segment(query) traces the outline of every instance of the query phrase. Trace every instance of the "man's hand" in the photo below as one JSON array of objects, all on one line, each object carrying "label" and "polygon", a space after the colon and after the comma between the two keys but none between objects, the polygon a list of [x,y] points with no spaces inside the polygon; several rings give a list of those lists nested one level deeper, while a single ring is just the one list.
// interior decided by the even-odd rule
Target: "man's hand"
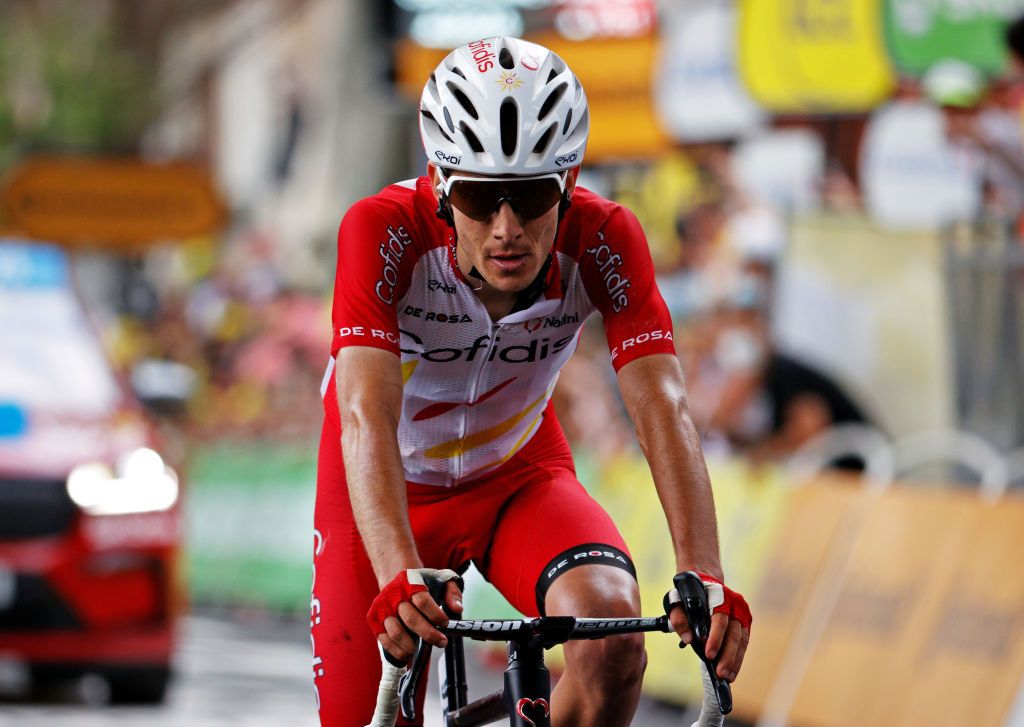
[{"label": "man's hand", "polygon": [[446,581],[445,603],[452,612],[461,613],[463,608],[457,574],[451,570],[412,569],[401,572],[383,588],[372,604],[367,616],[367,621],[384,649],[397,660],[405,662],[412,658],[415,650],[414,634],[431,644],[442,648],[447,645],[447,639],[436,627],[446,625],[449,619],[429,593],[426,583],[434,581]]},{"label": "man's hand", "polygon": [[[704,654],[711,660],[720,654],[716,672],[719,677],[729,682],[736,681],[749,641],[752,616],[748,606],[742,595],[726,587],[714,577],[704,573],[698,573],[708,594],[708,602],[712,611],[710,630]],[[682,608],[672,608],[669,612],[670,625],[684,643],[691,644],[694,638]]]}]

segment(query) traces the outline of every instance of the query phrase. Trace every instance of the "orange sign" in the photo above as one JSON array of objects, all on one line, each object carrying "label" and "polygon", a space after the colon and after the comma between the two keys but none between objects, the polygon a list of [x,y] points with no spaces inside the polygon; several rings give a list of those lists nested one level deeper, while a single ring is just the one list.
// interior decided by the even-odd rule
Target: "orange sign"
[{"label": "orange sign", "polygon": [[4,191],[3,203],[7,226],[22,235],[74,245],[116,246],[121,247],[138,245],[161,239],[172,239],[214,232],[224,225],[226,218],[225,208],[207,173],[196,166],[181,164],[162,165],[126,160],[54,157],[30,160],[15,169]]},{"label": "orange sign", "polygon": [[[650,36],[593,39],[583,42],[570,41],[554,34],[538,34],[527,38],[548,48],[563,58],[580,80],[589,100],[591,129],[586,152],[587,161],[617,158],[651,158],[671,149],[671,142],[659,124],[653,102],[653,83],[657,50],[656,37]],[[401,41],[396,50],[397,83],[404,93],[417,100],[427,79],[448,51],[423,48],[410,41]]]}]

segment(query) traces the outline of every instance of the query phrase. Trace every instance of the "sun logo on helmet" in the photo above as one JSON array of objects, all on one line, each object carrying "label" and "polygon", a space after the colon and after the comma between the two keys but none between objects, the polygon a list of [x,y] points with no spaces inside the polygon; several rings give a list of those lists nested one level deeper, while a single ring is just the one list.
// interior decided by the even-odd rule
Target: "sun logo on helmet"
[{"label": "sun logo on helmet", "polygon": [[495,82],[500,86],[502,91],[511,91],[520,87],[525,82],[518,77],[517,73],[510,73],[502,70],[500,79]]}]

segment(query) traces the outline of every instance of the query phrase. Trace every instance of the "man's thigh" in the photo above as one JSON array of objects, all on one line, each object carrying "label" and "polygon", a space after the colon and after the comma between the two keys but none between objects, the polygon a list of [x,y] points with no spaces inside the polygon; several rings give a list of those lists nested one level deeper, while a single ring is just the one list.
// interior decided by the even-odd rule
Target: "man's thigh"
[{"label": "man's thigh", "polygon": [[601,565],[601,569],[585,568],[590,572],[600,572],[613,567],[635,581],[635,573],[625,542],[609,515],[587,492],[569,468],[555,467],[532,475],[529,482],[507,502],[498,520],[489,552],[484,563],[484,575],[522,613],[532,616],[545,612],[544,605],[550,588],[561,576],[582,566]]}]

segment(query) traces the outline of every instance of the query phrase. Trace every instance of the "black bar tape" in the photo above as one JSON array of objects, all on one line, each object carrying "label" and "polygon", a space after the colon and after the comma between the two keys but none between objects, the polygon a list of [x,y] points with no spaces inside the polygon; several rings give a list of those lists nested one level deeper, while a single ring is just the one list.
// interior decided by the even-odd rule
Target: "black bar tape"
[{"label": "black bar tape", "polygon": [[537,607],[541,616],[546,616],[544,603],[547,591],[559,576],[576,567],[584,565],[607,565],[619,568],[627,572],[636,580],[636,573],[634,565],[628,554],[613,546],[600,543],[589,543],[575,546],[564,551],[551,560],[544,568],[538,580],[535,590]]}]

